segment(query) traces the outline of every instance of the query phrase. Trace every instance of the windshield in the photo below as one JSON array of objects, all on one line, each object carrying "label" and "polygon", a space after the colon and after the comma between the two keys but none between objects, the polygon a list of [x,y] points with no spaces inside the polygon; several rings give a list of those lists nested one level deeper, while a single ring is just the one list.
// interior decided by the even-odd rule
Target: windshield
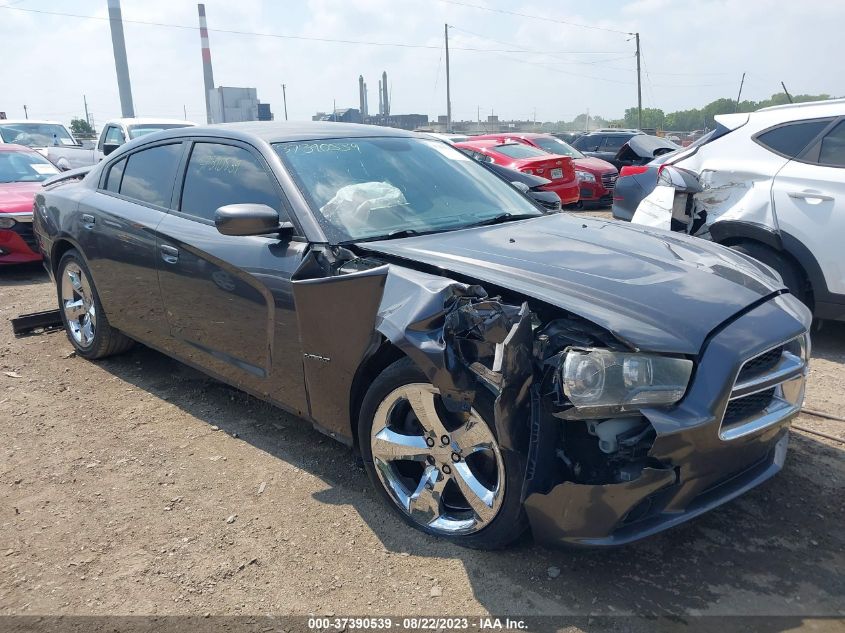
[{"label": "windshield", "polygon": [[0,134],[4,142],[18,144],[33,147],[64,146],[77,144],[62,124],[28,123],[8,123],[0,125]]},{"label": "windshield", "polygon": [[0,151],[0,183],[23,182],[39,182],[59,173],[58,169],[50,162],[35,152],[23,151]]},{"label": "windshield", "polygon": [[574,159],[586,158],[583,154],[564,141],[554,137],[550,136],[548,137],[536,137],[531,140],[542,149],[550,153],[559,155],[568,156]]},{"label": "windshield", "polygon": [[133,125],[128,127],[129,137],[131,140],[145,135],[168,129],[186,127],[186,124],[165,124]]},{"label": "windshield", "polygon": [[382,138],[375,137],[277,143],[273,146],[302,191],[328,238],[333,243],[387,236],[408,231],[419,233],[451,230],[484,222],[505,214],[516,216],[541,216],[541,212],[519,192],[457,149],[443,142],[404,137]]},{"label": "windshield", "polygon": [[549,156],[547,152],[531,146],[520,143],[509,143],[507,144],[499,145],[492,148],[493,150],[510,158],[519,159],[543,157]]}]

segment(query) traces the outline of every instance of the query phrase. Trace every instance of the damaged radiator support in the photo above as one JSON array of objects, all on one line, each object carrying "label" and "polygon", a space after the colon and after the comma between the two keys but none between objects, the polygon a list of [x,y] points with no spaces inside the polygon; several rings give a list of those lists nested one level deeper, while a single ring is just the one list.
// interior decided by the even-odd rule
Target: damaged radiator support
[{"label": "damaged radiator support", "polygon": [[15,337],[23,337],[45,333],[64,328],[59,309],[50,310],[26,314],[10,319]]}]

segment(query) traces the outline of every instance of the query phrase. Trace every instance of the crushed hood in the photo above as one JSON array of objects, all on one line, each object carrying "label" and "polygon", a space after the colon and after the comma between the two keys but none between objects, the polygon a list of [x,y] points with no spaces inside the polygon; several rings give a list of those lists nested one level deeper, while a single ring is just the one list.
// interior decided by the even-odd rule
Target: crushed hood
[{"label": "crushed hood", "polygon": [[709,332],[756,301],[783,290],[783,286],[767,268],[744,256],[712,243],[676,234],[619,223],[564,214],[556,214],[528,220],[408,238],[361,243],[358,248],[424,264],[521,293],[593,321],[636,349],[687,354],[698,354]]},{"label": "crushed hood", "polygon": [[32,211],[34,199],[37,192],[41,190],[41,182],[25,182],[23,183],[4,183],[0,184],[0,213],[19,213],[28,211]]}]

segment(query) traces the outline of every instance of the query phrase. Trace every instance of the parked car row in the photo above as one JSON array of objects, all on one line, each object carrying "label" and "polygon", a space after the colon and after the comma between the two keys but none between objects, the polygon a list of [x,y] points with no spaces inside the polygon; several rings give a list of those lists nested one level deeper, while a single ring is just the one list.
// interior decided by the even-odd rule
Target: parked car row
[{"label": "parked car row", "polygon": [[505,169],[513,168],[574,200],[579,188],[573,157],[541,151],[539,139],[495,138],[449,144],[411,132],[355,124],[270,122],[164,130],[123,145],[93,167],[53,177],[36,196],[33,234],[57,289],[60,318],[78,356],[92,361],[125,351],[137,340],[308,420],[319,430],[359,450],[370,480],[385,503],[412,528],[470,547],[503,548],[529,529],[540,542],[598,546],[619,545],[665,530],[729,501],[774,476],[785,464],[789,422],[801,409],[809,355],[810,313],[769,267],[742,253],[696,238],[631,224],[551,212],[529,201]]},{"label": "parked car row", "polygon": [[845,271],[837,245],[845,229],[845,99],[768,107],[755,112],[716,116],[717,127],[687,148],[662,156],[642,167],[624,168],[618,184],[613,207],[613,217],[704,238],[747,254],[775,269],[792,293],[809,306],[817,318],[845,320]]},{"label": "parked car row", "polygon": [[127,142],[162,130],[193,126],[191,122],[174,120],[142,118],[124,118],[109,121],[105,124],[95,145],[89,148],[80,143],[62,123],[54,121],[20,120],[0,120],[0,265],[25,263],[42,259],[35,246],[31,228],[34,197],[44,180],[63,171],[94,165]]}]

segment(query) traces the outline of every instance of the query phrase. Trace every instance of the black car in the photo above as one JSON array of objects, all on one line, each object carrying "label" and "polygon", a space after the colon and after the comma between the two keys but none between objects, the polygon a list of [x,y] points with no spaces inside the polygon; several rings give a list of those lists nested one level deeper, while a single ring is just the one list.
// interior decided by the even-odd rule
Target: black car
[{"label": "black car", "polygon": [[[570,143],[574,147],[588,156],[597,157],[612,163],[620,149],[634,136],[643,133],[639,131],[631,130],[602,130],[591,132],[580,136]],[[613,164],[619,169],[619,165]]]},{"label": "black car", "polygon": [[385,502],[412,526],[467,546],[493,548],[511,543],[529,526],[540,541],[608,546],[641,538],[695,517],[769,479],[783,467],[790,419],[800,410],[805,382],[810,315],[767,267],[728,249],[693,238],[564,213],[546,214],[507,183],[451,146],[410,132],[353,124],[268,122],[189,128],[161,132],[128,142],[76,181],[59,176],[36,197],[35,233],[54,281],[67,336],[80,357],[97,360],[143,343],[310,421],[316,428],[360,451],[371,480]]},{"label": "black car", "polygon": [[551,211],[560,211],[562,207],[560,198],[554,191],[547,191],[541,188],[552,181],[535,175],[528,174],[494,163],[490,157],[470,150],[462,149],[462,152],[481,163],[488,169],[514,186],[534,202]]}]

